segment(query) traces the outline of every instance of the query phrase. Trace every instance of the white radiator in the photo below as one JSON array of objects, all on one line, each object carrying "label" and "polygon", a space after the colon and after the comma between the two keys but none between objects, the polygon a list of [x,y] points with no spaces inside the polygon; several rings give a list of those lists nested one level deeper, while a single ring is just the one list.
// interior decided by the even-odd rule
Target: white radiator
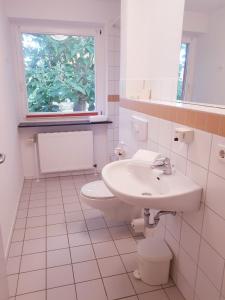
[{"label": "white radiator", "polygon": [[68,132],[46,133],[42,133],[38,134],[38,151],[39,155],[40,171],[43,173],[59,172],[89,169],[93,167],[93,135],[92,131],[77,131],[73,132]]}]

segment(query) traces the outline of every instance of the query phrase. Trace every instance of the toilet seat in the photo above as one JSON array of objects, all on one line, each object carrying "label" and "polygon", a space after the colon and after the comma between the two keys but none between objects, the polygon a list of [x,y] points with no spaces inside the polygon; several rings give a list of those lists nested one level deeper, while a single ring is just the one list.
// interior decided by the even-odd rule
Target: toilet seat
[{"label": "toilet seat", "polygon": [[131,222],[131,220],[140,216],[140,209],[129,205],[123,202],[111,193],[105,184],[102,180],[98,180],[86,184],[81,188],[80,193],[80,200],[87,205],[92,208],[97,209],[103,212],[105,216],[113,220],[124,221]]},{"label": "toilet seat", "polygon": [[102,180],[97,180],[84,185],[81,189],[81,194],[86,197],[96,199],[111,199],[116,197],[111,193]]}]

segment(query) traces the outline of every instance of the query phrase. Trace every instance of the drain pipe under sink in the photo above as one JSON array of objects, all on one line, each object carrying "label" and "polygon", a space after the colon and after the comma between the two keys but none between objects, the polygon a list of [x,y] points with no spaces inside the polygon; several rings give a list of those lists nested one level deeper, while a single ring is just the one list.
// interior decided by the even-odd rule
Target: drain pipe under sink
[{"label": "drain pipe under sink", "polygon": [[150,209],[148,208],[144,208],[144,224],[146,228],[155,228],[158,224],[160,220],[160,218],[161,216],[170,214],[174,216],[176,215],[176,212],[174,211],[162,211],[164,210],[157,212],[158,213],[154,216],[153,221],[153,223],[149,222],[150,217],[151,213],[150,215]]}]

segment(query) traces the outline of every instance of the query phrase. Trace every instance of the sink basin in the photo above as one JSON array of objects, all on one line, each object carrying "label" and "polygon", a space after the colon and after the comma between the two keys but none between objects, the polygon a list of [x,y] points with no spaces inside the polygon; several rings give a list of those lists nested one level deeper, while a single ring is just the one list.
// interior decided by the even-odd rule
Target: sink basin
[{"label": "sink basin", "polygon": [[197,211],[200,206],[202,192],[202,188],[196,184],[189,178],[185,176],[181,173],[175,170],[172,175],[164,175],[161,171],[151,168],[150,163],[143,161],[137,161],[133,159],[124,160],[113,162],[105,166],[102,171],[102,176],[105,183],[109,190],[122,201],[135,206],[143,208],[151,208],[161,210],[184,212]]}]

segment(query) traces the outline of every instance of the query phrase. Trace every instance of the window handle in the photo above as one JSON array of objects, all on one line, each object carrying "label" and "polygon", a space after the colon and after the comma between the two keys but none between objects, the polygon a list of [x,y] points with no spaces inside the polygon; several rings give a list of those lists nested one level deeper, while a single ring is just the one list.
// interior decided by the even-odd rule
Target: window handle
[{"label": "window handle", "polygon": [[0,164],[4,163],[4,162],[6,158],[5,154],[1,153],[0,154]]}]

